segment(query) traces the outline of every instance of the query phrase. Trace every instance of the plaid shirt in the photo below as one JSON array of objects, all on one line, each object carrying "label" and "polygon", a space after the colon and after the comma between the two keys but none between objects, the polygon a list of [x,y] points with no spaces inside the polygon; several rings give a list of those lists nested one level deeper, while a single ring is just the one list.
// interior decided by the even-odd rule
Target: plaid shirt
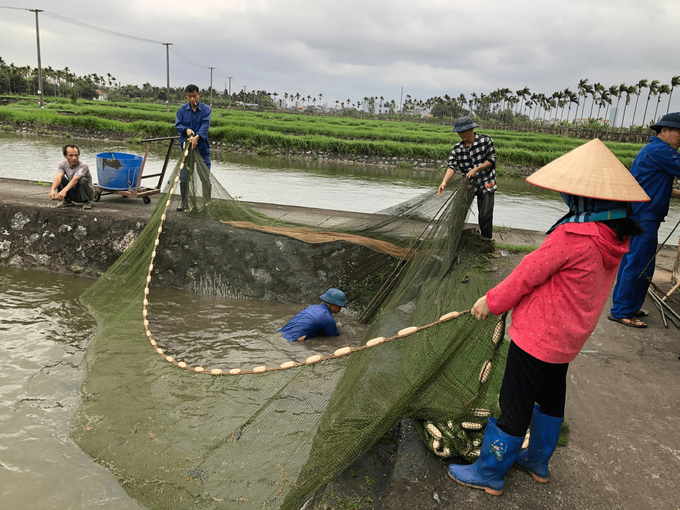
[{"label": "plaid shirt", "polygon": [[479,171],[475,176],[476,192],[493,192],[497,189],[495,168],[496,164],[496,154],[493,140],[489,135],[475,133],[475,139],[471,147],[467,147],[462,139],[452,147],[450,155],[448,159],[447,167],[464,174],[488,161],[492,163],[492,167]]}]

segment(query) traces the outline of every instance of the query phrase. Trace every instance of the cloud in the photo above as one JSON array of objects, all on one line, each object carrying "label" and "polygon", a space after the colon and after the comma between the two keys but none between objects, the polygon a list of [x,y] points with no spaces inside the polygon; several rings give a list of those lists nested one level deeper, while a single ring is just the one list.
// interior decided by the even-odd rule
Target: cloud
[{"label": "cloud", "polygon": [[[397,100],[403,85],[413,97],[425,98],[440,95],[490,91],[503,86],[515,90],[528,85],[532,91],[548,93],[569,87],[574,90],[580,78],[605,84],[634,83],[643,78],[669,82],[672,75],[680,75],[673,41],[680,19],[680,1],[660,0],[649,3],[630,0],[564,0],[560,2],[489,0],[466,2],[451,0],[426,0],[416,3],[404,0],[354,0],[323,2],[304,0],[205,0],[196,5],[177,0],[133,2],[114,0],[99,4],[77,0],[64,0],[57,3],[43,1],[38,7],[90,24],[159,41],[174,42],[174,47],[204,66],[217,67],[214,83],[226,82],[222,75],[234,77],[232,89],[242,88],[311,94],[323,93],[330,102],[379,94]],[[112,73],[124,83],[165,83],[165,48],[80,28],[42,16],[40,29],[44,30],[44,63],[58,68],[66,65],[78,73]],[[18,65],[35,64],[34,16],[31,12],[2,10],[0,25],[0,56]],[[173,53],[171,57],[171,84],[180,86],[192,80],[207,88],[210,72],[190,65]],[[19,0],[4,0],[6,4],[23,7]]]}]

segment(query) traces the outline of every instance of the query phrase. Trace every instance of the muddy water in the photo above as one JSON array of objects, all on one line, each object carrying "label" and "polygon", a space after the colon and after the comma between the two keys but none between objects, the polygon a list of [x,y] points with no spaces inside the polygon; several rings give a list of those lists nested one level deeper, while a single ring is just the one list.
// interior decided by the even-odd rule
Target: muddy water
[{"label": "muddy water", "polygon": [[3,362],[0,378],[0,509],[135,509],[141,507],[121,489],[113,474],[96,464],[69,439],[70,419],[81,402],[78,389],[85,375],[83,361],[85,349],[95,330],[95,323],[76,299],[92,282],[88,280],[0,267],[0,358]]},{"label": "muddy water", "polygon": [[321,337],[302,342],[287,342],[277,331],[304,306],[261,300],[237,300],[191,295],[175,289],[163,289],[161,302],[150,300],[149,309],[150,326],[162,348],[179,360],[187,362],[191,366],[202,366],[206,368],[243,368],[250,369],[258,365],[276,366],[288,360],[302,361],[315,354],[329,355],[340,347],[361,345],[366,326],[355,323],[351,316],[342,311],[335,316],[342,336],[333,338]]},{"label": "muddy water", "polygon": [[[436,171],[385,168],[370,166],[228,154],[214,152],[212,158],[212,170],[226,189],[233,195],[248,201],[293,205],[358,212],[374,213],[403,202],[437,186],[441,180],[442,174]],[[544,231],[566,212],[565,206],[558,194],[537,188],[518,178],[499,178],[499,189],[496,194],[494,224],[498,226]],[[21,136],[11,133],[0,133],[0,152],[3,156],[3,163],[0,167],[0,177],[27,179],[49,182],[53,179],[57,164],[62,160],[61,145],[65,140],[48,137]],[[82,160],[88,163],[96,175],[96,153],[107,151],[127,152],[143,155],[145,147],[117,142],[79,142],[82,152]],[[664,239],[680,219],[680,201],[672,201],[671,211],[660,231],[660,239]],[[157,172],[162,166],[165,150],[155,146],[149,155],[147,170]],[[468,222],[476,223],[476,206],[473,206]],[[675,246],[680,232],[676,231],[669,242]]]},{"label": "muddy water", "polygon": [[[94,508],[116,510],[139,509],[139,505],[124,492],[113,475],[81,451],[69,438],[71,420],[81,401],[79,389],[85,375],[84,352],[96,329],[96,324],[78,301],[78,296],[93,282],[86,279],[0,267],[0,358],[3,362],[0,378],[0,508],[41,510],[66,509],[89,510]],[[179,359],[209,367],[249,367],[263,363],[271,365],[289,360],[303,360],[317,352],[327,354],[344,345],[357,345],[363,336],[364,326],[354,325],[351,317],[342,313],[337,316],[342,336],[334,339],[322,338],[291,344],[282,339],[276,332],[301,306],[263,301],[242,301],[197,297],[179,291],[167,290],[162,302],[152,301],[150,318],[164,347]]]}]

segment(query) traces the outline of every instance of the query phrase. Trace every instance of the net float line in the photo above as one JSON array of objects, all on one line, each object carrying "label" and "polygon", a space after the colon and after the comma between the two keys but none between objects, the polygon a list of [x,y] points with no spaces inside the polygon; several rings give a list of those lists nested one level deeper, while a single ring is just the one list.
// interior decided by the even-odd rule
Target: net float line
[{"label": "net float line", "polygon": [[[344,347],[337,349],[332,355],[324,356],[319,354],[308,357],[304,362],[290,361],[285,362],[276,367],[258,366],[250,370],[244,370],[240,368],[233,368],[229,369],[215,368],[208,370],[204,367],[200,366],[193,367],[182,361],[178,361],[159,347],[149,328],[148,298],[150,293],[149,286],[152,280],[153,263],[157,253],[157,248],[160,244],[160,238],[171,202],[169,197],[165,204],[160,224],[158,228],[145,285],[142,314],[145,332],[150,344],[161,358],[179,368],[201,374],[216,376],[228,375],[233,376],[239,375],[256,374],[286,370],[302,366],[312,365],[329,360],[336,359],[398,339],[410,336],[418,332],[458,318],[463,315],[469,314],[471,310],[453,311],[443,315],[436,321],[422,326],[413,326],[401,329],[396,335],[389,337],[378,337],[368,340],[365,345],[358,347]],[[493,342],[497,345],[502,336],[506,325],[503,316],[498,322],[494,331]],[[179,169],[183,170],[189,151],[188,147],[184,150]],[[171,192],[175,192],[179,179],[179,175],[175,177]],[[483,367],[487,369],[487,377],[491,364],[488,360]],[[480,386],[484,382],[480,380]]]}]

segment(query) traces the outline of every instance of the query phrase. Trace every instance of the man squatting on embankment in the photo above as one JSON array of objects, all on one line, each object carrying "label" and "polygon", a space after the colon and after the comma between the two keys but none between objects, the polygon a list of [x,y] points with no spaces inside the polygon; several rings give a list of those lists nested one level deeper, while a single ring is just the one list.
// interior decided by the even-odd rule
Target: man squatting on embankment
[{"label": "man squatting on embankment", "polygon": [[644,233],[631,239],[630,250],[624,257],[620,266],[613,294],[613,305],[607,318],[629,327],[642,328],[648,326],[639,319],[648,315],[642,308],[655,268],[655,255],[658,244],[658,231],[661,223],[668,213],[671,198],[680,199],[680,190],[673,190],[673,177],[680,177],[680,155],[677,151],[680,147],[680,113],[666,114],[659,122],[650,127],[658,134],[651,137],[648,144],[640,150],[631,167],[631,173],[652,200],[648,202],[634,203],[632,207],[632,218],[644,229]]},{"label": "man squatting on embankment", "polygon": [[79,161],[80,149],[75,145],[68,144],[63,147],[63,154],[66,159],[59,163],[56,175],[52,184],[49,195],[51,200],[59,200],[57,207],[66,207],[74,205],[74,202],[83,204],[83,209],[92,209],[91,201],[94,196],[94,189],[92,185],[92,177],[88,165]]},{"label": "man squatting on embankment", "polygon": [[469,116],[464,116],[456,120],[452,133],[458,133],[461,140],[453,146],[447,163],[447,171],[438,189],[438,194],[443,195],[448,182],[458,169],[470,180],[474,179],[475,184],[478,209],[478,217],[481,235],[488,239],[492,238],[493,222],[494,194],[497,188],[496,179],[496,155],[494,142],[490,136],[482,134],[476,134],[473,129],[479,126]]}]

